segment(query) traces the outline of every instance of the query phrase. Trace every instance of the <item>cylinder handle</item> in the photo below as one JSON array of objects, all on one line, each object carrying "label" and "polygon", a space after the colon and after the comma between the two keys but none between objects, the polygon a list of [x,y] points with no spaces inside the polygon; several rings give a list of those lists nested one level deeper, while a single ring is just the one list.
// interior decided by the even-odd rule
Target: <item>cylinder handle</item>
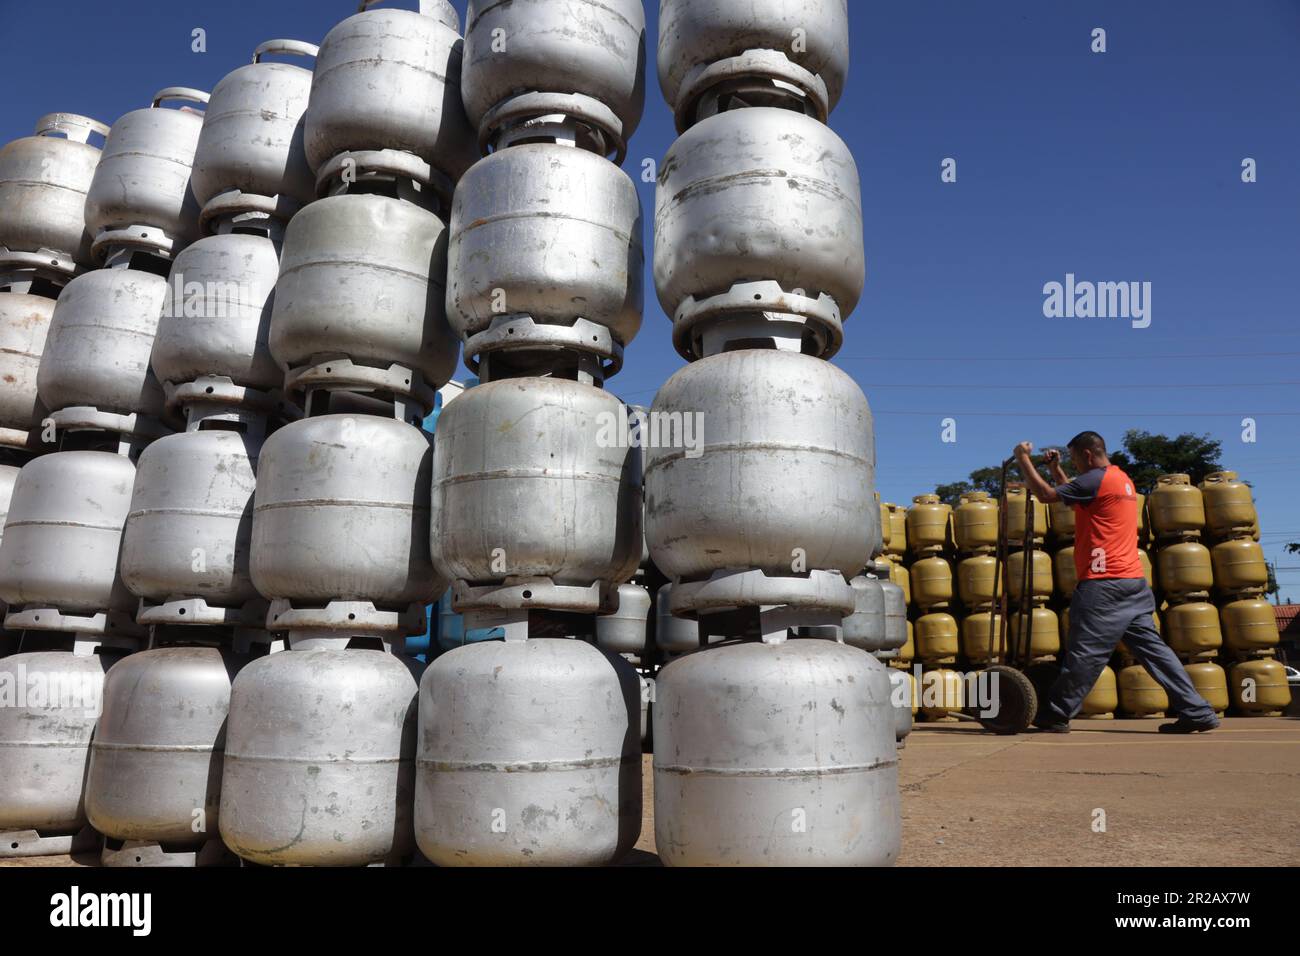
[{"label": "cylinder handle", "polygon": [[62,133],[68,140],[83,143],[88,143],[90,136],[96,133],[106,138],[109,132],[108,125],[89,117],[71,113],[52,113],[41,117],[37,122],[35,132],[37,136]]},{"label": "cylinder handle", "polygon": [[271,54],[278,54],[293,55],[316,58],[319,49],[317,45],[303,41],[288,39],[273,39],[264,42],[255,49],[252,60],[254,64],[259,63],[264,55]]},{"label": "cylinder handle", "polygon": [[151,103],[151,108],[158,108],[160,104],[166,101],[184,101],[193,102],[203,105],[207,105],[210,97],[208,93],[195,89],[177,86],[162,89],[156,93]]}]

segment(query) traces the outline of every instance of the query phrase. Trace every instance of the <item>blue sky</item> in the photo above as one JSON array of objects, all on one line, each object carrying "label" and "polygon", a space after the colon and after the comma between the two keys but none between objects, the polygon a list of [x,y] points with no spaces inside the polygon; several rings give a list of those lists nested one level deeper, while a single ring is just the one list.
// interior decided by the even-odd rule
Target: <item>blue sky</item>
[{"label": "blue sky", "polygon": [[[1233,5],[1195,0],[1056,0],[851,0],[852,60],[847,91],[830,121],[856,155],[862,180],[868,271],[866,290],[836,361],[862,385],[877,415],[878,487],[885,499],[900,502],[1006,456],[1017,439],[1056,443],[1092,427],[1116,444],[1126,429],[1207,433],[1224,441],[1224,464],[1254,483],[1268,553],[1280,566],[1300,569],[1300,556],[1281,555],[1281,543],[1300,539],[1300,364],[1300,1],[1251,0]],[[0,140],[26,135],[39,115],[60,109],[111,121],[170,84],[210,88],[264,39],[285,36],[317,42],[356,5],[322,0],[23,3],[2,0],[0,74],[6,94]],[[1151,282],[1151,326],[1135,330],[1126,320],[1044,318],[1042,288],[1069,273],[1082,280]],[[680,364],[656,298],[648,293],[644,327],[611,389],[631,401],[646,403]],[[652,67],[644,117],[624,167],[636,173],[644,157],[662,158],[675,134]],[[1283,595],[1300,601],[1300,571],[1282,570]],[[653,185],[639,183],[651,247]],[[949,156],[957,160],[957,183],[940,182],[940,163]],[[657,3],[647,2],[648,42],[653,65]],[[1094,27],[1107,30],[1107,53],[1089,51]],[[944,417],[957,419],[957,442],[939,440]],[[207,53],[191,52],[193,28],[207,30]],[[1258,182],[1240,182],[1245,157],[1257,161]],[[1242,442],[1242,419],[1257,421],[1256,442]]]}]

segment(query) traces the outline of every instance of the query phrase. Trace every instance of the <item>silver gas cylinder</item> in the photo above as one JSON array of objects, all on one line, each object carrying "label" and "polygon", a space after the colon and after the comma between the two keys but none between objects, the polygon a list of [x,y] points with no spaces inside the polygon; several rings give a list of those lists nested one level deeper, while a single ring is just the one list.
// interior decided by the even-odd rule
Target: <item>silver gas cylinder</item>
[{"label": "silver gas cylinder", "polygon": [[10,142],[0,150],[0,267],[33,269],[62,281],[95,264],[91,252],[91,238],[86,229],[85,202],[102,150],[89,142],[92,136],[106,137],[109,127],[95,120],[69,113],[55,113],[40,117],[34,135]]},{"label": "silver gas cylinder", "polygon": [[448,586],[435,575],[428,553],[431,452],[429,435],[403,422],[374,416],[337,414],[301,420],[282,428],[266,440],[259,459],[252,528],[251,574],[255,587],[266,598],[283,602],[286,619],[268,622],[276,631],[307,623],[291,614],[308,608],[323,612],[333,602],[358,602],[367,608],[349,607],[337,627],[360,634],[372,630],[387,633],[400,626],[391,616],[401,617],[412,605],[418,608],[418,631],[424,631],[424,607]]},{"label": "silver gas cylinder", "polygon": [[848,0],[805,0],[797,4],[774,0],[661,0],[659,13],[658,74],[663,94],[676,114],[679,133],[699,119],[734,105],[775,105],[802,111],[824,123],[843,91],[849,63]]},{"label": "silver gas cylinder", "polygon": [[467,10],[465,48],[461,88],[469,120],[478,130],[482,152],[512,142],[514,137],[529,138],[559,122],[569,124],[581,143],[600,155],[614,154],[616,164],[621,164],[627,144],[639,123],[644,105],[645,15],[641,0],[573,0],[559,5],[548,0],[513,0],[507,4],[489,0],[471,0]]},{"label": "silver gas cylinder", "polygon": [[612,614],[599,616],[596,620],[596,641],[598,646],[607,651],[636,660],[642,660],[648,651],[648,622],[651,606],[651,598],[649,592],[639,584],[619,584],[616,590],[618,606]]},{"label": "silver gas cylinder", "polygon": [[647,538],[655,564],[673,580],[700,580],[727,569],[759,569],[770,575],[790,575],[797,560],[804,570],[828,569],[851,575],[869,563],[880,518],[874,495],[874,445],[872,420],[867,401],[858,385],[843,371],[809,355],[772,349],[744,349],[713,355],[681,368],[658,391],[651,414],[662,422],[676,423],[687,440],[659,440],[649,444],[645,474]]},{"label": "silver gas cylinder", "polygon": [[219,826],[223,842],[244,860],[263,865],[358,866],[402,861],[413,853],[412,810],[418,684],[408,661],[385,651],[365,649],[297,648],[256,659],[242,669],[233,683],[221,784]]},{"label": "silver gas cylinder", "polygon": [[266,393],[281,389],[284,374],[273,358],[268,343],[275,289],[279,274],[279,243],[265,235],[224,233],[199,240],[175,257],[168,279],[168,288],[153,347],[152,360],[154,372],[168,390],[209,376],[228,379],[233,385]]},{"label": "silver gas cylinder", "polygon": [[887,668],[864,651],[831,641],[795,640],[776,643],[735,642],[688,654],[667,664],[657,675],[654,715],[655,837],[660,860],[672,866],[873,866],[893,864],[900,849],[901,824],[894,725]]},{"label": "silver gas cylinder", "polygon": [[626,406],[607,392],[583,383],[555,378],[529,377],[486,383],[469,390],[440,413],[433,469],[432,555],[440,574],[451,580],[486,585],[511,580],[547,579],[555,585],[585,587],[600,582],[613,586],[631,579],[641,552],[640,450],[627,441]]},{"label": "silver gas cylinder", "polygon": [[286,232],[270,328],[270,350],[286,373],[286,388],[296,391],[315,386],[365,386],[414,397],[427,413],[433,409],[435,391],[451,379],[458,358],[458,343],[447,323],[445,308],[447,233],[441,218],[413,203],[381,195],[356,194],[324,197],[294,217]]},{"label": "silver gas cylinder", "polygon": [[165,278],[126,267],[89,272],[71,281],[58,298],[38,371],[38,390],[42,402],[52,413],[83,406],[121,422],[122,430],[157,435],[167,431],[159,422],[164,414],[164,394],[149,365],[154,337],[168,289]]},{"label": "silver gas cylinder", "polygon": [[146,448],[139,458],[129,511],[123,531],[121,573],[125,585],[141,599],[139,621],[153,623],[261,626],[268,608],[253,587],[249,569],[256,466],[265,428],[261,420],[220,413],[205,415],[195,408],[185,433],[163,437]]},{"label": "silver gas cylinder", "polygon": [[199,237],[199,208],[191,187],[191,172],[204,113],[191,107],[163,108],[164,102],[208,103],[207,93],[182,87],[170,87],[157,92],[149,108],[132,111],[119,118],[111,128],[86,199],[85,212],[86,226],[93,237],[93,252],[101,260],[114,249],[139,250],[170,257]]},{"label": "silver gas cylinder", "polygon": [[219,220],[251,215],[287,221],[298,209],[315,199],[314,179],[306,157],[303,139],[303,118],[309,102],[312,72],[294,64],[263,61],[263,57],[272,53],[315,58],[318,47],[302,41],[279,39],[263,42],[254,52],[252,62],[227,74],[212,90],[195,154],[192,177],[193,191],[201,207],[201,220],[211,232]]},{"label": "silver gas cylinder", "polygon": [[886,650],[886,601],[882,583],[873,576],[860,575],[853,578],[850,583],[854,591],[855,603],[854,613],[844,619],[842,632],[845,643],[870,652]]},{"label": "silver gas cylinder", "polygon": [[766,312],[803,325],[816,354],[829,358],[842,344],[843,322],[855,309],[864,285],[865,259],[859,179],[853,156],[845,143],[827,127],[813,119],[786,110],[760,107],[722,113],[698,123],[672,144],[661,166],[656,194],[654,276],[660,303],[674,322],[674,342],[680,354],[691,360],[705,354],[701,339],[710,324],[722,318]]},{"label": "silver gas cylinder", "polygon": [[23,435],[38,425],[43,415],[39,400],[37,380],[39,368],[55,306],[55,300],[44,296],[15,292],[0,292],[0,379],[5,385],[0,391],[0,430],[5,433],[5,444],[15,445],[24,443]]},{"label": "silver gas cylinder", "polygon": [[136,602],[118,575],[121,538],[130,503],[136,467],[128,457],[105,451],[64,451],[38,457],[22,467],[15,484],[0,550],[0,598],[9,605],[7,624],[11,627],[63,630],[59,617],[93,618],[106,615],[100,626],[113,625],[111,611],[133,616]]},{"label": "silver gas cylinder", "polygon": [[[452,206],[447,278],[447,313],[456,332],[467,340],[496,328],[496,337],[539,335],[531,326],[498,328],[518,315],[546,327],[545,333],[569,347],[600,352],[622,364],[622,351],[640,329],[643,303],[643,261],[641,211],[637,190],[625,172],[591,153],[554,144],[534,143],[503,150],[480,161],[461,180]],[[467,346],[467,362],[477,354],[478,341]]]},{"label": "silver gas cylinder", "polygon": [[536,638],[520,641],[490,641],[458,648],[440,656],[428,669],[421,683],[415,814],[417,843],[424,854],[437,865],[517,866],[602,865],[614,863],[636,844],[641,824],[640,684],[635,670],[622,658],[578,640]]},{"label": "silver gas cylinder", "polygon": [[91,747],[86,780],[85,805],[88,821],[109,840],[101,860],[109,866],[156,865],[184,866],[200,863],[206,844],[217,842],[215,857],[222,857],[218,827],[219,792],[232,681],[247,658],[214,647],[200,646],[164,646],[126,656],[109,669],[103,685],[103,710]]},{"label": "silver gas cylinder", "polygon": [[43,650],[19,653],[0,659],[0,691],[6,698],[0,718],[0,858],[67,853],[93,845],[93,835],[87,830],[83,793],[89,749],[100,711],[105,674],[116,658],[95,653],[93,645],[82,645],[78,654],[70,650]]},{"label": "silver gas cylinder", "polygon": [[305,121],[305,144],[308,159],[322,186],[342,177],[345,170],[359,176],[370,170],[401,172],[408,166],[419,175],[435,178],[448,199],[457,180],[478,157],[476,136],[465,115],[460,91],[462,48],[458,14],[447,0],[420,0],[417,11],[379,7],[371,0],[363,0],[360,12],[335,25],[320,44]]}]

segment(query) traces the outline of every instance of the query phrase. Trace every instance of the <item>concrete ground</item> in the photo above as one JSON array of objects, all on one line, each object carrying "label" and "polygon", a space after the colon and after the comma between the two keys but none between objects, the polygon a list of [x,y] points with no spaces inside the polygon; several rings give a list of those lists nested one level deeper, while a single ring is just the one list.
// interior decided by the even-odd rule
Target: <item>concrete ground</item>
[{"label": "concrete ground", "polygon": [[[900,754],[903,844],[899,865],[911,866],[1185,866],[1300,865],[1300,718],[1228,718],[1211,734],[1169,737],[1155,732],[1162,720],[1077,720],[1069,735],[992,736],[970,723],[918,724]],[[638,855],[643,862],[655,862],[650,757],[646,758],[645,813]],[[1093,830],[1096,810],[1104,811],[1104,833]]]},{"label": "concrete ground", "polygon": [[[1155,733],[1160,720],[1075,721],[1070,735],[991,736],[968,724],[919,724],[900,753],[903,826],[902,866],[1006,866],[1029,865],[1104,866],[1181,866],[1300,865],[1300,718],[1229,718],[1212,734],[1172,738]],[[627,864],[655,866],[651,756],[644,757],[644,815],[641,839]],[[65,856],[0,862],[0,866],[94,865],[94,856],[73,860]]]}]

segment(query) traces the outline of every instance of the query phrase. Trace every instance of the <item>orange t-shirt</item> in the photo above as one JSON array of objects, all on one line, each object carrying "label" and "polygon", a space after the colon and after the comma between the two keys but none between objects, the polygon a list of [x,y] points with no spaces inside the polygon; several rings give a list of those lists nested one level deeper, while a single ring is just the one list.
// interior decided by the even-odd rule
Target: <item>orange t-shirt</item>
[{"label": "orange t-shirt", "polygon": [[1075,509],[1075,565],[1077,580],[1144,578],[1145,574],[1138,554],[1137,511],[1136,495],[1131,479],[1117,466],[1111,465],[1105,468],[1096,468],[1055,489],[1059,498]]}]

